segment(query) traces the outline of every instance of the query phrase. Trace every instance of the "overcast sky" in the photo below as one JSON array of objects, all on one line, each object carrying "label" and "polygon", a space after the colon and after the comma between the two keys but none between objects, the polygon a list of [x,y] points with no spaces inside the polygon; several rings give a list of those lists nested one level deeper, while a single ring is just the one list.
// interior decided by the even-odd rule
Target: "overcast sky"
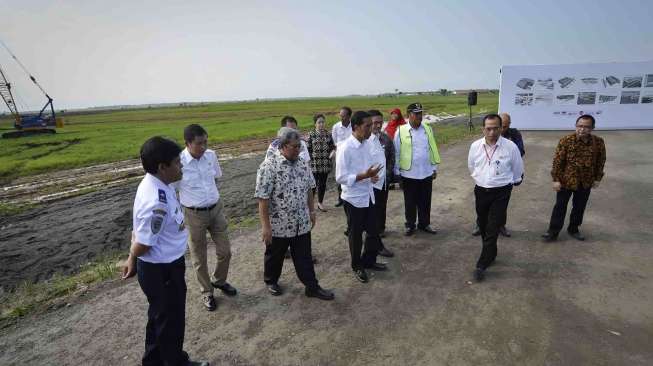
[{"label": "overcast sky", "polygon": [[[546,64],[653,60],[653,1],[572,1],[434,1],[245,1],[121,1],[68,0],[64,1],[0,0],[0,37],[54,98],[57,109],[124,104],[228,100],[279,97],[331,96],[388,92],[396,88],[404,91],[467,88],[498,88],[498,73],[501,66],[507,64]],[[13,83],[19,105],[31,108],[40,106],[42,99],[4,49],[0,48],[0,65]]]}]

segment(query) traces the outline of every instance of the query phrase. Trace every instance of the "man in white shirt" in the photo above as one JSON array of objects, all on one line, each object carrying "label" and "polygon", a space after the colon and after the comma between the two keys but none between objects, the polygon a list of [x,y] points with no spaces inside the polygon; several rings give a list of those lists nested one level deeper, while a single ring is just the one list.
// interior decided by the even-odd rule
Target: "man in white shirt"
[{"label": "man in white shirt", "polygon": [[395,168],[395,175],[401,176],[404,196],[405,212],[405,235],[409,236],[413,234],[416,228],[416,220],[418,229],[431,234],[436,234],[437,230],[430,225],[430,217],[432,190],[432,182],[437,176],[437,171],[440,157],[433,130],[429,125],[422,123],[423,106],[419,103],[412,103],[407,108],[409,123],[400,126],[395,134],[394,141],[396,161]]},{"label": "man in white shirt", "polygon": [[523,172],[523,164],[520,151],[516,144],[501,136],[501,117],[496,114],[489,114],[483,118],[483,131],[484,137],[472,143],[468,157],[468,169],[476,184],[474,189],[477,217],[482,239],[482,252],[477,262],[474,277],[477,282],[484,279],[486,269],[493,263],[497,255],[497,241],[500,227],[505,225],[507,208],[513,186],[521,185]]},{"label": "man in white shirt", "polygon": [[147,299],[149,305],[145,339],[145,350],[142,360],[142,365],[208,365],[208,362],[194,362],[189,360],[188,355],[183,349],[185,326],[186,287],[184,254],[188,237],[183,215],[174,190],[169,184],[181,180],[180,147],[173,141],[158,136],[148,139],[142,146],[140,152],[141,161],[146,174],[138,187],[134,203],[132,240],[129,253],[122,275],[123,280],[138,274],[138,282]]},{"label": "man in white shirt", "polygon": [[[339,115],[341,120],[332,126],[332,137],[333,141],[336,146],[336,152],[338,144],[346,140],[351,136],[352,132],[351,119],[352,113],[352,109],[344,105],[340,110]],[[338,185],[338,200],[335,206],[338,207],[342,206],[343,202],[341,197],[342,189],[341,185]]]},{"label": "man in white shirt", "polygon": [[[370,281],[365,269],[381,271],[388,269],[385,264],[377,263],[376,259],[380,246],[380,239],[378,231],[375,212],[373,186],[379,179],[378,175],[383,166],[373,164],[369,139],[372,129],[372,122],[368,112],[358,111],[351,117],[352,134],[348,139],[340,143],[336,153],[336,181],[343,186],[342,197],[347,218],[348,230],[348,239],[351,257],[351,265],[355,276],[360,282],[365,283]],[[364,230],[367,234],[362,255],[363,244],[362,235]]]},{"label": "man in white shirt", "polygon": [[[373,163],[382,167],[378,175],[379,180],[373,184],[375,200],[375,209],[377,216],[377,227],[379,231],[379,236],[383,239],[385,232],[386,226],[386,217],[389,179],[392,174],[395,161],[394,153],[395,155],[394,146],[392,140],[386,133],[382,131],[383,119],[383,114],[378,110],[371,110],[367,112],[371,115],[372,123],[372,133],[368,140],[370,144]],[[385,257],[393,257],[394,253],[385,247],[381,238],[380,242],[379,255]]]},{"label": "man in white shirt", "polygon": [[[184,208],[184,216],[190,232],[189,247],[192,261],[200,287],[204,305],[208,311],[214,311],[217,307],[213,291],[214,287],[219,289],[228,296],[233,296],[237,295],[237,290],[227,282],[227,277],[231,255],[230,244],[227,230],[228,224],[224,214],[224,207],[217,186],[217,179],[223,175],[215,152],[207,148],[208,135],[204,128],[196,124],[191,124],[184,129],[184,138],[186,147],[180,155],[182,165],[183,177],[177,186],[181,204]],[[207,242],[206,238],[207,230],[215,244],[217,263],[213,274],[214,282],[210,279],[207,261]]]},{"label": "man in white shirt", "polygon": [[[298,131],[298,122],[293,116],[287,115],[281,118],[281,127],[287,127]],[[270,144],[266,152],[266,159],[274,156],[280,148],[279,144],[279,136],[270,143]],[[306,142],[304,140],[300,140],[301,147],[300,149],[299,158],[307,162],[310,162],[310,155],[307,146]]]}]

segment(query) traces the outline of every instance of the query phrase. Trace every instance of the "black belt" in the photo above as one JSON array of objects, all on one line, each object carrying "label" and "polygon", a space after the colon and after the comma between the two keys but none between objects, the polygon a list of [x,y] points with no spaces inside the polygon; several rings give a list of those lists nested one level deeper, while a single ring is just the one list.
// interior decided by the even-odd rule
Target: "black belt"
[{"label": "black belt", "polygon": [[217,203],[210,206],[204,207],[189,207],[183,206],[184,208],[195,211],[209,211],[213,209],[217,204]]},{"label": "black belt", "polygon": [[499,187],[487,188],[476,185],[475,188],[485,192],[489,192],[505,190],[505,189],[512,188],[513,184],[509,184],[504,186]]}]

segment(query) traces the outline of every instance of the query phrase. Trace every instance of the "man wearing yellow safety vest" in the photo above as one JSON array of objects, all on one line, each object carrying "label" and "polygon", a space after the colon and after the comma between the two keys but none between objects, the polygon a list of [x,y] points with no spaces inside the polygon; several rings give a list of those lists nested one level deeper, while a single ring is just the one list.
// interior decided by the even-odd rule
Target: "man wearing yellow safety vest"
[{"label": "man wearing yellow safety vest", "polygon": [[396,162],[394,170],[396,175],[400,175],[403,187],[405,206],[405,235],[409,236],[413,234],[416,228],[431,234],[436,234],[437,230],[430,226],[430,214],[432,190],[432,182],[437,176],[437,169],[440,162],[440,157],[432,128],[428,125],[422,123],[422,115],[423,109],[421,103],[412,103],[407,108],[409,123],[399,127],[394,137],[395,155]]}]

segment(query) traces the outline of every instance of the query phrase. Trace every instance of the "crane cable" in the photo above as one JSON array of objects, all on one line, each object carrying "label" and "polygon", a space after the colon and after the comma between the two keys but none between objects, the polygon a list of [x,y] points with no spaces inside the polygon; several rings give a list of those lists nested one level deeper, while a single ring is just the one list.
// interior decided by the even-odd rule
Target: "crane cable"
[{"label": "crane cable", "polygon": [[0,43],[7,51],[18,64],[22,69],[29,77],[32,81],[42,92],[49,100],[51,99],[44,89],[42,87],[37,81],[35,77],[31,75],[24,65],[18,59],[11,51],[5,43],[1,40],[0,39]]}]

